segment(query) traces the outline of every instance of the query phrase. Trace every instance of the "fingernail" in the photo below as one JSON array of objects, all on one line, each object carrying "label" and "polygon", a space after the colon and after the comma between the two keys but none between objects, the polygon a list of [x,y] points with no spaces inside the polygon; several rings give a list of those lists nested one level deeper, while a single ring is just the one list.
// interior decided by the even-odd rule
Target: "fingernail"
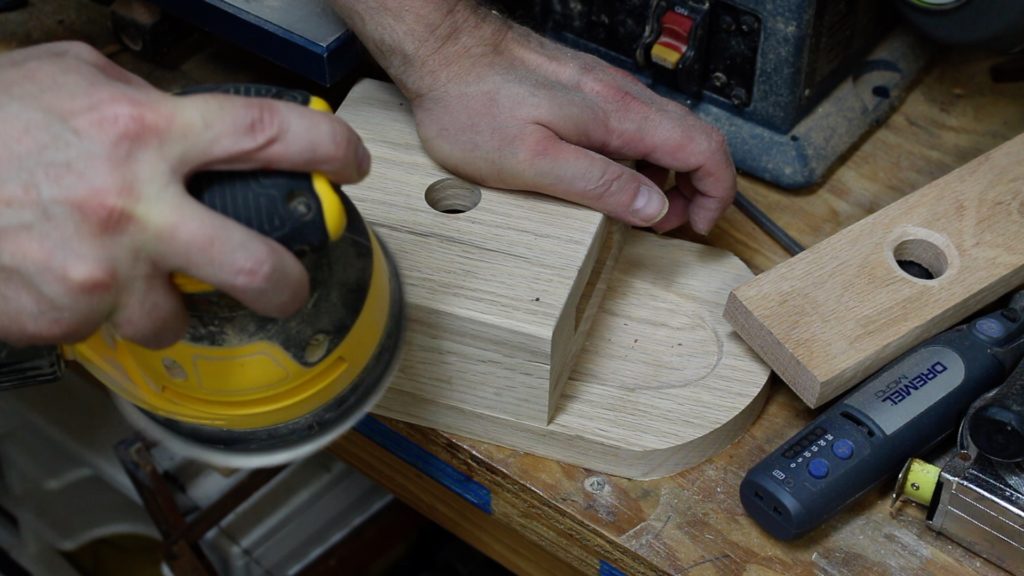
[{"label": "fingernail", "polygon": [[642,185],[639,190],[630,209],[631,215],[638,220],[647,225],[652,224],[660,220],[667,212],[669,207],[667,199],[661,191],[648,185]]},{"label": "fingernail", "polygon": [[371,162],[371,157],[369,151],[363,144],[359,144],[357,151],[357,166],[360,174],[365,176],[369,173]]},{"label": "fingernail", "polygon": [[653,225],[651,228],[657,235],[662,235],[673,230],[670,227]]}]

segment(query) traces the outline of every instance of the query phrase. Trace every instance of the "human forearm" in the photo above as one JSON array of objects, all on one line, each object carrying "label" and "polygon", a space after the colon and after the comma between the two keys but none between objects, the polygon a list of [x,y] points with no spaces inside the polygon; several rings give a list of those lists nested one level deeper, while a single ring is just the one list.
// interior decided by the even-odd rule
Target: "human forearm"
[{"label": "human forearm", "polygon": [[15,345],[68,343],[86,338],[105,322],[124,338],[153,348],[169,345],[185,333],[188,321],[182,298],[170,280],[172,272],[184,273],[213,285],[263,315],[281,317],[294,313],[308,297],[308,277],[300,261],[281,245],[203,206],[187,193],[184,183],[197,171],[259,168],[322,172],[339,183],[358,182],[369,170],[369,157],[355,133],[339,119],[291,103],[218,94],[172,97],[153,88],[84,44],[64,42],[0,53],[0,160],[0,292],[6,304],[0,308],[0,340]]},{"label": "human forearm", "polygon": [[336,9],[378,62],[383,66],[407,96],[413,99],[452,79],[457,72],[456,62],[464,66],[466,61],[485,56],[501,44],[513,25],[480,6],[473,0],[331,0]]}]

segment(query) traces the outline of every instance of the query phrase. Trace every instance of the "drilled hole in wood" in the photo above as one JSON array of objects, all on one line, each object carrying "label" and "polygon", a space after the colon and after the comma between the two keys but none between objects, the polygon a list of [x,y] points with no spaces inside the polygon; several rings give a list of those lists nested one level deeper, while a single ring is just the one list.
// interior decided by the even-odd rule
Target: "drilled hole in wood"
[{"label": "drilled hole in wood", "polygon": [[947,255],[939,246],[927,240],[916,238],[901,241],[895,248],[893,254],[897,264],[903,272],[912,277],[924,280],[931,280],[939,278],[948,271],[949,263]]},{"label": "drilled hole in wood", "polygon": [[425,192],[425,199],[428,205],[438,212],[449,214],[460,214],[470,211],[478,205],[481,199],[481,192],[479,188],[465,181],[455,178],[445,178],[435,182],[428,186]]}]

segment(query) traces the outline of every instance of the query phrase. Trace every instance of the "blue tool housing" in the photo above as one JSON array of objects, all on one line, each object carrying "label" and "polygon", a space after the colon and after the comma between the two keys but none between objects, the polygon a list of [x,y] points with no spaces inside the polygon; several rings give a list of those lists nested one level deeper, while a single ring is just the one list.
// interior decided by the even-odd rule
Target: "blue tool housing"
[{"label": "blue tool housing", "polygon": [[740,486],[740,499],[747,513],[765,530],[778,539],[793,540],[813,530],[888,476],[897,472],[907,459],[920,454],[956,428],[974,399],[1002,383],[1024,356],[1024,321],[1019,311],[1024,299],[1017,297],[1009,309],[989,314],[936,336],[904,354],[859,385],[749,471]]}]

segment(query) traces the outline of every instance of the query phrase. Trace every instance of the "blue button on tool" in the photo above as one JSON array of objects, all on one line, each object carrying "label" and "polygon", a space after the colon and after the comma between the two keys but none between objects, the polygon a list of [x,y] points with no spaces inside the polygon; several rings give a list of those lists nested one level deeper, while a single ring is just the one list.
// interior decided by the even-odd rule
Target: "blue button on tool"
[{"label": "blue button on tool", "polygon": [[1006,333],[1006,329],[1001,322],[993,318],[982,318],[975,323],[975,329],[980,335],[994,339],[1002,338]]},{"label": "blue button on tool", "polygon": [[808,463],[807,471],[814,479],[823,479],[828,476],[830,469],[828,461],[821,458],[815,458]]},{"label": "blue button on tool", "polygon": [[852,457],[854,450],[854,443],[847,439],[838,439],[832,446],[832,453],[841,460],[847,460]]}]

